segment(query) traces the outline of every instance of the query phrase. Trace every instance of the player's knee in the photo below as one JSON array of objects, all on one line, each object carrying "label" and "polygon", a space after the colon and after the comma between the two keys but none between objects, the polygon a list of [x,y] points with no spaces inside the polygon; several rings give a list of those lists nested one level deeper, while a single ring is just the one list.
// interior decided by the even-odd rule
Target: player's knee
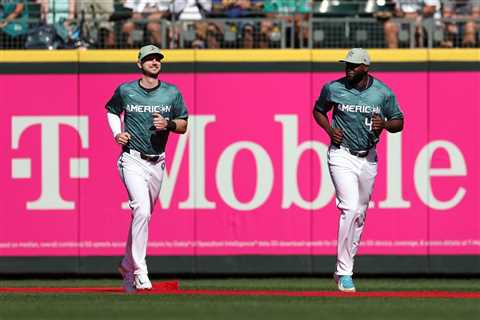
[{"label": "player's knee", "polygon": [[365,213],[363,212],[361,213],[359,213],[356,218],[355,221],[356,226],[359,227],[363,226],[365,222]]},{"label": "player's knee", "polygon": [[134,219],[138,221],[138,222],[147,223],[150,221],[151,214],[149,209],[138,209],[134,214]]},{"label": "player's knee", "polygon": [[143,204],[143,205],[138,201],[129,201],[129,205],[135,218],[138,219],[149,219],[151,214],[150,206],[147,204]]},{"label": "player's knee", "polygon": [[130,200],[128,203],[129,206],[132,211],[135,212],[135,211],[139,206],[139,202],[134,200]]},{"label": "player's knee", "polygon": [[339,202],[337,206],[343,213],[348,214],[355,215],[357,211],[357,206],[352,202],[353,203],[343,202]]}]

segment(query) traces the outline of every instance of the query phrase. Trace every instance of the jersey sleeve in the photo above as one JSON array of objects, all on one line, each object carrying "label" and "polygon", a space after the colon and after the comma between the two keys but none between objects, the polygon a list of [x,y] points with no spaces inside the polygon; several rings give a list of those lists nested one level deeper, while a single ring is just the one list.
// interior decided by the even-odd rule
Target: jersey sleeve
[{"label": "jersey sleeve", "polygon": [[188,113],[187,108],[184,102],[184,100],[180,92],[177,92],[174,103],[173,108],[173,119],[188,119]]},{"label": "jersey sleeve", "polygon": [[114,114],[119,115],[123,112],[123,108],[124,104],[121,95],[120,91],[120,87],[118,87],[115,91],[113,95],[107,103],[105,107],[107,111]]},{"label": "jersey sleeve", "polygon": [[386,96],[386,100],[384,112],[383,112],[387,120],[402,119],[404,118],[403,113],[400,108],[397,101],[396,96],[392,93],[391,92]]},{"label": "jersey sleeve", "polygon": [[314,108],[314,110],[319,112],[325,114],[331,110],[332,109],[332,105],[330,102],[330,92],[329,85],[325,84],[323,87],[320,95],[316,101]]}]

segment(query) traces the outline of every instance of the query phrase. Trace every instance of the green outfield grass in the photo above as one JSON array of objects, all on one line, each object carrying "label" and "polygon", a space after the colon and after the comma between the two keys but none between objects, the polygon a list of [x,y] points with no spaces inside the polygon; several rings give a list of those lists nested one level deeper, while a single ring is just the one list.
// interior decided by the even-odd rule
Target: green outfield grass
[{"label": "green outfield grass", "polygon": [[[249,296],[211,296],[189,295],[185,296],[153,295],[93,294],[50,294],[0,293],[0,319],[139,319],[225,319],[229,320],[244,319],[347,319],[351,320],[374,319],[475,319],[480,316],[480,299],[389,298],[345,298]],[[322,291],[335,291],[334,280],[324,278],[250,279],[222,279],[180,280],[181,289],[268,290]],[[361,279],[355,280],[358,291],[400,291],[421,290],[480,291],[480,279]],[[119,280],[111,279],[8,280],[2,279],[0,283],[0,287],[62,287],[119,286]]]}]

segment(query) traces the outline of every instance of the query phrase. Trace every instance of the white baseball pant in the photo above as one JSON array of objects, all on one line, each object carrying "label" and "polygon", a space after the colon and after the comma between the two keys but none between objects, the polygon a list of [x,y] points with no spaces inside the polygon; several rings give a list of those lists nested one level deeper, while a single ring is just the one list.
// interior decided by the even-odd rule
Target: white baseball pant
[{"label": "white baseball pant", "polygon": [[148,274],[146,259],[146,255],[148,239],[148,226],[155,203],[159,196],[161,186],[163,178],[165,166],[164,154],[162,154],[159,161],[155,163],[142,159],[138,156],[123,152],[118,161],[118,167],[122,181],[126,187],[129,198],[129,205],[132,211],[132,218],[127,239],[125,255],[121,263],[124,269],[135,274]]},{"label": "white baseball pant", "polygon": [[353,272],[354,258],[357,252],[360,240],[364,227],[366,214],[373,189],[375,178],[377,174],[377,156],[374,148],[370,150],[369,154],[364,158],[352,155],[349,151],[342,147],[331,146],[328,155],[328,161],[330,173],[336,192],[336,203],[341,212],[339,220],[337,251],[336,275],[347,275],[351,276]]}]

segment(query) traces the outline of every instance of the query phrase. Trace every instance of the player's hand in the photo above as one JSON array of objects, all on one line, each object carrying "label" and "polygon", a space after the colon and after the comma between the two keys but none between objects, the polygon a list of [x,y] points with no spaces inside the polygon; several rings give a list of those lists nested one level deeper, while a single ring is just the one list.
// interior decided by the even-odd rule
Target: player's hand
[{"label": "player's hand", "polygon": [[329,132],[330,137],[333,144],[338,145],[340,145],[343,139],[343,131],[339,128],[331,128],[331,129]]},{"label": "player's hand", "polygon": [[380,115],[376,114],[375,113],[372,117],[372,130],[380,134],[383,129],[385,129],[385,121]]},{"label": "player's hand", "polygon": [[0,29],[3,29],[8,23],[4,20],[0,20]]},{"label": "player's hand", "polygon": [[163,117],[160,113],[155,112],[155,113],[151,114],[153,115],[153,124],[156,130],[166,130],[167,124],[168,124],[167,119]]},{"label": "player's hand", "polygon": [[128,144],[129,140],[131,139],[131,135],[127,132],[123,132],[121,133],[120,133],[115,136],[115,140],[117,144],[119,144],[123,146],[127,144]]}]

